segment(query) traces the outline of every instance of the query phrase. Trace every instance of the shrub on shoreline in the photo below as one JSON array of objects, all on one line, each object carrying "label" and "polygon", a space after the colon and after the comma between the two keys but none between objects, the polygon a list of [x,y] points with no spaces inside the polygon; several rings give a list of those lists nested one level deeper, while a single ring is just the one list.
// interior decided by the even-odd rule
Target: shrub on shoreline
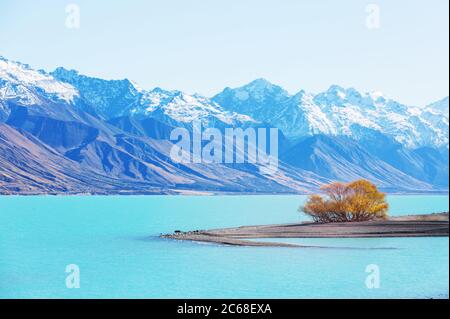
[{"label": "shrub on shoreline", "polygon": [[387,218],[388,205],[385,199],[385,194],[378,191],[377,186],[366,180],[358,180],[350,183],[341,183],[337,182],[326,185],[320,188],[326,196],[314,195],[310,196],[304,206],[299,209],[302,212],[311,217],[314,221],[327,223],[338,222],[356,222]]}]

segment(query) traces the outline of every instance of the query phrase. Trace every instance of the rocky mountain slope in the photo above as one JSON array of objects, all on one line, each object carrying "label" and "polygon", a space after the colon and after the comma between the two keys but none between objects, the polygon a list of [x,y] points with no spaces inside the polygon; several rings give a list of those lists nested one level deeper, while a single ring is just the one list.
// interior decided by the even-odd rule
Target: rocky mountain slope
[{"label": "rocky mountain slope", "polygon": [[[157,88],[147,91],[128,80],[106,80],[84,76],[75,71],[59,68],[51,73],[34,70],[28,65],[0,58],[0,192],[9,194],[58,193],[132,193],[163,194],[185,192],[268,193],[307,193],[317,191],[321,184],[334,180],[369,178],[385,190],[405,192],[440,192],[448,190],[448,98],[423,107],[409,107],[377,94],[362,94],[354,90],[333,86],[326,92],[313,94],[302,91],[292,96],[280,87],[261,79],[237,89],[228,88],[213,98]],[[260,164],[233,164],[177,163],[170,158],[170,151],[174,142],[169,139],[171,131],[178,126],[191,130],[194,119],[200,121],[204,127],[215,127],[222,131],[230,127],[279,128],[279,170],[273,175],[261,173]]]}]

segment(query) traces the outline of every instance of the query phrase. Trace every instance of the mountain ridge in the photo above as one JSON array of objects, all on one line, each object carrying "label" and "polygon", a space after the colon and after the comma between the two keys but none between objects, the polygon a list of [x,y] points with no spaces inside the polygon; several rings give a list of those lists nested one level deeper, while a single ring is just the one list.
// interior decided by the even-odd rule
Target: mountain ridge
[{"label": "mountain ridge", "polygon": [[[333,85],[325,92],[314,94],[302,91],[292,94],[264,79],[257,79],[240,88],[227,88],[212,98],[157,88],[146,91],[128,79],[106,80],[81,75],[77,71],[58,68],[50,73],[34,70],[28,65],[0,58],[0,134],[0,162],[5,164],[0,169],[0,193],[129,193],[168,194],[183,191],[231,193],[315,193],[321,185],[336,179],[369,178],[383,189],[396,192],[437,192],[448,191],[448,97],[421,108],[407,106],[384,97],[379,93],[360,93],[354,89]],[[215,127],[223,130],[228,127],[279,128],[280,158],[279,171],[273,176],[260,175],[257,164],[179,164],[170,160],[170,133],[174,127],[182,127],[192,130],[192,122],[199,119],[205,127]],[[61,176],[61,185],[55,188],[44,169],[54,176]],[[14,156],[20,159],[11,167]],[[32,172],[37,176],[23,178]],[[15,142],[19,144],[17,148],[11,149]],[[36,151],[26,153],[27,147]],[[33,181],[31,188],[27,181]]]}]

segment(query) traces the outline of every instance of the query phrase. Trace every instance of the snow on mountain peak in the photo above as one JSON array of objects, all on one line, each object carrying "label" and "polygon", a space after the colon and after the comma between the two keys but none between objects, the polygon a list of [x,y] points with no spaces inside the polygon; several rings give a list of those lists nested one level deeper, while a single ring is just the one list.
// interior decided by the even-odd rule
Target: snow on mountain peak
[{"label": "snow on mountain peak", "polygon": [[347,91],[343,88],[337,85],[333,85],[329,87],[329,89],[324,92],[317,94],[314,99],[317,104],[322,105],[342,105],[347,97]]},{"label": "snow on mountain peak", "polygon": [[233,90],[231,89],[229,90],[234,92],[234,98],[240,101],[253,101],[251,100],[261,101],[269,97],[270,98],[290,95],[284,89],[279,86],[275,85],[264,79],[260,78],[253,81],[245,85]]},{"label": "snow on mountain peak", "polygon": [[334,85],[332,85],[328,88],[327,92],[334,94],[340,94],[345,93],[346,89],[345,89],[342,87],[338,85],[332,84]]},{"label": "snow on mountain peak", "polygon": [[63,100],[66,102],[72,103],[75,97],[79,96],[78,91],[72,85],[55,80],[52,76],[42,71],[33,70],[29,65],[8,60],[3,57],[0,60],[0,98],[5,99],[14,99],[24,104],[34,104],[40,100],[37,93],[44,92],[51,100]]},{"label": "snow on mountain peak", "polygon": [[266,123],[281,130],[289,137],[304,137],[316,134],[343,135],[357,138],[363,130],[380,132],[411,148],[426,146],[448,146],[449,116],[449,101],[448,97],[424,107],[411,107],[385,97],[379,92],[361,93],[355,89],[333,85],[326,91],[316,94],[308,93],[303,90],[292,96],[281,87],[273,84],[264,79],[258,79],[238,88],[227,88],[212,98],[208,98],[197,94],[190,95],[180,91],[169,91],[159,88],[148,91],[141,88],[135,83],[126,79],[122,80],[107,80],[80,75],[77,71],[60,68],[49,74],[44,71],[35,71],[25,64],[10,61],[0,56],[0,99],[12,99],[26,105],[37,104],[43,99],[62,100],[73,103],[86,103],[100,115],[108,119],[116,117],[132,115],[170,118],[174,121],[186,123],[199,119],[213,125],[218,122],[233,125],[247,123]]},{"label": "snow on mountain peak", "polygon": [[137,82],[130,80],[130,82],[134,88],[135,88],[137,92],[142,93],[144,92],[144,90]]},{"label": "snow on mountain peak", "polygon": [[[267,123],[279,128],[288,136],[295,137],[302,137],[316,134],[345,135],[357,138],[362,129],[373,130],[389,135],[407,147],[414,148],[422,146],[443,146],[448,145],[448,115],[436,117],[436,110],[448,110],[448,99],[428,107],[428,114],[424,109],[407,106],[385,97],[379,92],[361,93],[353,88],[344,88],[334,84],[326,91],[316,94],[307,93],[302,91],[293,96],[286,93],[275,94],[267,90],[257,90],[258,98],[252,98],[254,86],[250,85],[234,89],[226,89],[212,99],[226,109],[246,114],[259,121]],[[242,100],[243,91],[250,97]],[[285,91],[280,88],[277,93]]]},{"label": "snow on mountain peak", "polygon": [[275,85],[271,83],[267,80],[263,78],[259,78],[255,80],[246,85],[247,88],[251,89],[255,89],[259,90],[264,89],[269,89],[275,86]]},{"label": "snow on mountain peak", "polygon": [[244,89],[250,92],[253,91],[264,91],[268,92],[273,91],[278,91],[285,92],[285,90],[281,87],[272,83],[267,80],[263,78],[259,78],[241,87],[241,89]]},{"label": "snow on mountain peak", "polygon": [[366,94],[369,96],[375,101],[379,100],[380,99],[385,99],[384,94],[380,91],[374,90],[376,91],[372,91]]},{"label": "snow on mountain peak", "polygon": [[445,98],[430,104],[427,107],[426,105],[426,110],[439,114],[446,116],[448,119],[449,115],[449,97],[445,97]]},{"label": "snow on mountain peak", "polygon": [[256,122],[248,116],[223,110],[221,106],[207,98],[197,94],[192,95],[179,91],[169,91],[158,88],[144,94],[141,100],[140,105],[134,108],[131,112],[134,114],[153,115],[159,112],[179,122],[189,123],[195,120],[201,120],[202,122],[211,124],[212,122],[219,121],[230,125],[239,122]]},{"label": "snow on mountain peak", "polygon": [[98,114],[107,119],[129,115],[138,116],[168,117],[175,121],[187,123],[199,119],[205,122],[212,122],[219,121],[230,124],[239,121],[251,121],[251,119],[247,116],[223,110],[218,104],[203,96],[196,94],[191,95],[180,91],[170,91],[157,87],[150,91],[143,89],[134,82],[127,79],[121,80],[107,80],[81,75],[76,71],[59,68],[51,73],[58,79],[71,84],[78,88],[83,99],[89,103]]},{"label": "snow on mountain peak", "polygon": [[268,108],[275,108],[291,97],[289,93],[279,86],[275,85],[264,79],[257,79],[243,86],[234,89],[230,88],[226,88],[220,93],[213,97],[212,100],[223,107],[227,110],[248,115],[252,117],[250,114],[254,112],[266,113]]}]

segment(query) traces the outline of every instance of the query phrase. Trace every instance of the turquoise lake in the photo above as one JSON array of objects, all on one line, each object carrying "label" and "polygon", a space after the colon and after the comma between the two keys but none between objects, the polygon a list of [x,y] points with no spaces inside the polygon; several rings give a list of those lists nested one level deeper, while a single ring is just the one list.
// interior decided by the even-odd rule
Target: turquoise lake
[{"label": "turquoise lake", "polygon": [[[0,298],[395,298],[449,298],[449,238],[297,239],[287,240],[304,244],[332,246],[336,249],[302,248],[231,247],[160,239],[157,235],[178,230],[190,230],[258,224],[284,223],[306,220],[297,210],[304,200],[305,196],[164,196],[62,197],[40,196],[36,197],[0,196]],[[448,196],[389,196],[390,215],[416,214],[448,211]],[[64,269],[70,264],[77,264],[80,270],[80,289],[68,289],[65,282],[67,274]],[[378,265],[380,274],[380,287],[375,289],[366,288],[367,265]],[[362,249],[343,249],[338,247],[353,247]],[[392,249],[374,249],[370,248],[396,248]]]}]

